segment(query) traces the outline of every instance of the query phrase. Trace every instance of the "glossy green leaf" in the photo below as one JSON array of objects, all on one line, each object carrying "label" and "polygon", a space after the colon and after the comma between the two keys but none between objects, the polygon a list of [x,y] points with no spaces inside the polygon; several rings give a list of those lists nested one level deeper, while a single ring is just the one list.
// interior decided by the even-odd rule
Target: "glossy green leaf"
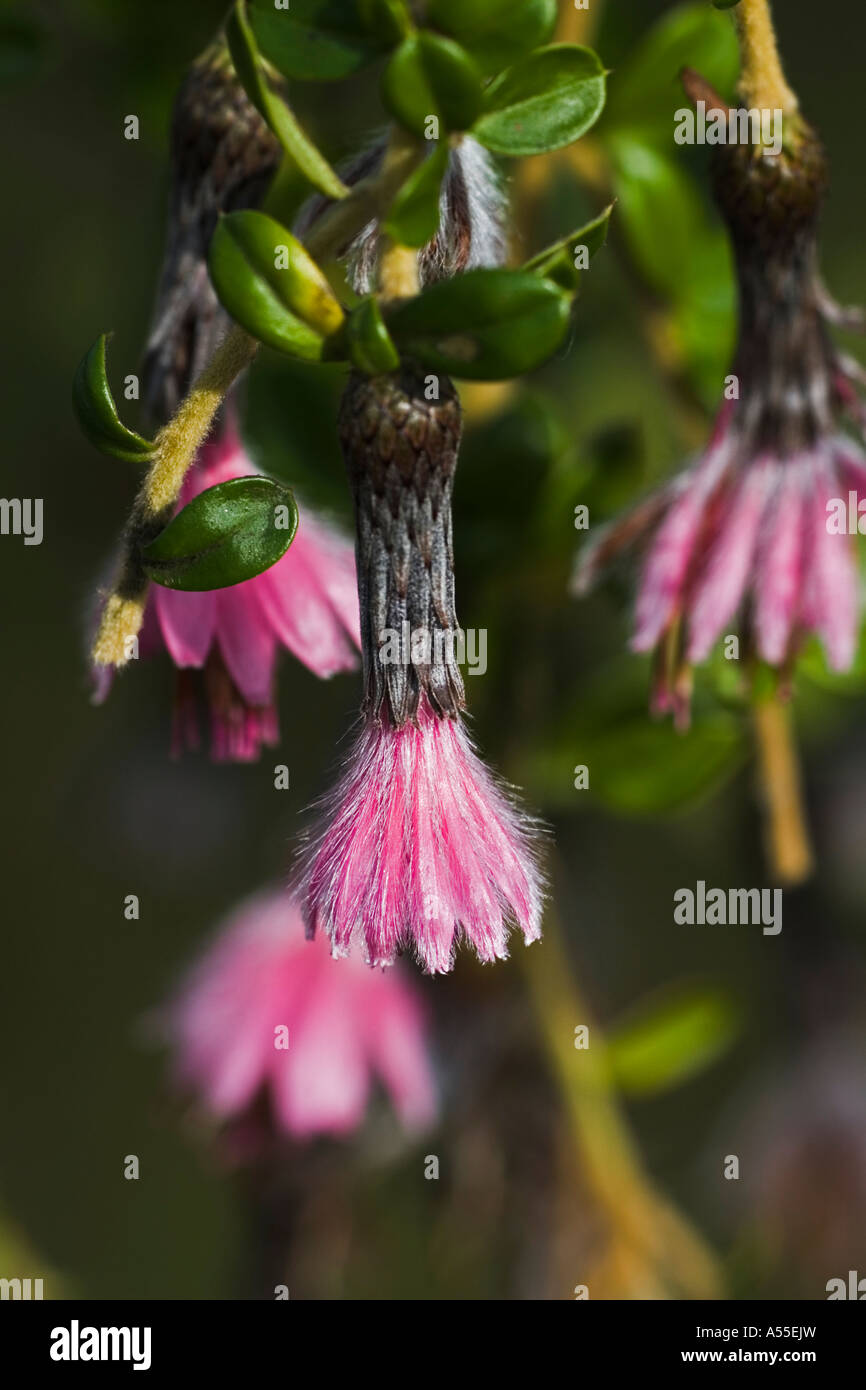
[{"label": "glossy green leaf", "polygon": [[683,91],[680,75],[684,66],[693,67],[724,96],[731,94],[739,69],[738,44],[731,20],[701,3],[678,6],[664,13],[616,73],[616,80],[611,83],[609,103],[605,115],[604,130],[632,125],[644,141],[650,135],[667,143],[672,140],[675,110],[690,106]]},{"label": "glossy green leaf", "polygon": [[203,491],[182,509],[141,553],[142,565],[150,578],[166,588],[188,591],[202,591],[229,587],[254,577],[275,564],[290,546],[297,528],[298,516],[292,492],[267,477],[253,476],[234,479]]},{"label": "glossy green leaf", "polygon": [[498,72],[549,40],[555,27],[558,11],[557,0],[430,0],[427,10],[428,23],[454,37],[471,53],[485,73]]},{"label": "glossy green leaf", "polygon": [[447,169],[449,154],[447,143],[441,142],[421,164],[415,168],[395,197],[383,226],[385,233],[395,241],[410,247],[423,247],[434,237],[438,229],[440,217],[439,206],[441,183]]},{"label": "glossy green leaf", "polygon": [[498,380],[523,374],[547,359],[561,343],[569,326],[570,298],[554,283],[522,271],[479,269],[433,285],[416,298],[395,306],[385,313],[388,326],[401,352],[419,359],[422,363],[466,379]]},{"label": "glossy green leaf", "polygon": [[652,1002],[633,1011],[627,1019],[607,1032],[606,1057],[612,1082],[629,1095],[649,1096],[667,1090],[706,1069],[729,1049],[739,1032],[739,1016],[731,1000],[719,991],[689,989]]},{"label": "glossy green leaf", "polygon": [[449,131],[462,131],[470,127],[481,109],[482,87],[480,70],[468,53],[453,41],[427,32],[406,38],[390,59],[382,77],[381,92],[384,105],[400,124],[420,138],[430,138],[429,117],[437,117],[441,128],[433,133],[433,139]]},{"label": "glossy green leaf", "polygon": [[314,187],[330,198],[340,199],[349,191],[325,159],[303,131],[287,104],[270,89],[264,77],[261,59],[247,13],[245,0],[238,0],[226,23],[226,37],[235,69],[247,95],[279,140],[285,152]]},{"label": "glossy green leaf", "polygon": [[552,280],[567,290],[575,291],[578,287],[583,266],[577,263],[585,256],[578,256],[578,251],[585,254],[586,261],[590,261],[606,241],[613,203],[596,218],[565,238],[544,250],[523,265],[522,269]]},{"label": "glossy green leaf", "polygon": [[320,360],[326,337],[338,331],[344,320],[343,312],[326,279],[302,245],[282,224],[255,210],[244,210],[224,215],[218,223],[210,246],[209,263],[211,278],[221,303],[238,323],[261,342],[276,349],[307,360]]},{"label": "glossy green leaf", "polygon": [[287,78],[303,81],[325,81],[342,79],[374,60],[383,49],[383,44],[364,17],[362,6],[349,0],[291,0],[288,9],[276,9],[272,0],[253,0],[249,16],[256,41],[263,55]]},{"label": "glossy green leaf", "polygon": [[350,357],[354,366],[367,374],[375,375],[395,370],[399,365],[399,355],[385,325],[379,304],[374,297],[368,297],[350,314],[347,326],[347,338]]},{"label": "glossy green leaf", "polygon": [[107,378],[106,367],[106,345],[109,335],[103,333],[97,338],[77,368],[73,382],[73,405],[82,430],[93,445],[102,452],[127,462],[144,463],[150,458],[155,448],[152,442],[124,426],[119,417]]},{"label": "glossy green leaf", "polygon": [[473,135],[491,151],[511,156],[536,155],[568,145],[585,133],[599,117],[605,102],[605,73],[599,58],[591,49],[571,44],[554,44],[537,50],[495,79],[485,93],[483,113],[472,128]]}]

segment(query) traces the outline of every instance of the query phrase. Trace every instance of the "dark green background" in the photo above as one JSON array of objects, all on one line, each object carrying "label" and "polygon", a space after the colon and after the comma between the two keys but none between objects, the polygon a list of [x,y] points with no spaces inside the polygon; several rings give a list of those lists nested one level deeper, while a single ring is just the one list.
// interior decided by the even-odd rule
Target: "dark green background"
[{"label": "dark green background", "polygon": [[[135,470],[95,454],[78,433],[68,400],[74,366],[99,330],[114,329],[108,367],[116,384],[137,366],[162,250],[168,112],[177,80],[222,16],[221,4],[59,0],[22,7],[43,33],[32,54],[6,46],[3,64],[3,495],[45,498],[45,537],[40,548],[2,537],[4,801],[0,1207],[70,1291],[88,1297],[216,1298],[242,1293],[242,1205],[206,1146],[192,1142],[164,1094],[164,1058],[143,1044],[141,1022],[228,906],[263,882],[284,876],[301,809],[324,787],[358,700],[357,677],[321,684],[289,658],[281,666],[282,751],[252,767],[213,767],[203,758],[168,761],[170,674],[165,662],[131,670],[99,711],[88,704],[85,627],[90,597],[134,492]],[[802,697],[809,805],[822,865],[816,884],[786,898],[785,932],[777,941],[745,927],[685,934],[671,924],[671,892],[683,884],[753,885],[765,882],[751,773],[746,766],[719,792],[675,815],[618,816],[570,789],[572,764],[593,761],[593,747],[569,733],[569,710],[620,652],[626,633],[625,594],[614,589],[578,606],[564,592],[575,538],[570,514],[603,460],[612,459],[607,510],[677,463],[686,449],[675,401],[643,346],[630,282],[610,248],[587,283],[569,353],[535,378],[506,426],[469,441],[455,503],[462,624],[489,628],[489,675],[467,683],[480,744],[556,824],[558,902],[582,988],[603,1022],[672,981],[707,980],[728,989],[745,1016],[741,1040],[711,1071],[631,1110],[649,1168],[725,1252],[762,1213],[721,1189],[717,1153],[748,1152],[748,1116],[836,1019],[855,1018],[863,991],[865,696]],[[776,4],[788,73],[831,153],[834,181],[824,220],[824,266],[842,301],[866,300],[862,123],[859,119],[866,13],[848,0]],[[371,1248],[358,1256],[348,1290],[372,1295],[514,1292],[484,1250],[446,1260],[452,1283],[429,1273],[427,1242],[433,1199],[410,1151],[411,1177],[381,1181],[365,1218]],[[338,382],[266,357],[251,388],[260,461],[340,511],[347,508],[332,424]],[[363,77],[338,89],[300,90],[298,104],[330,156],[343,155],[359,131],[380,121],[373,84]],[[513,963],[482,973],[463,955],[454,979],[422,982],[426,993],[488,1007],[520,990]],[[662,5],[646,0],[609,0],[599,50],[612,67]],[[737,1274],[740,1292],[804,1292],[815,1285],[805,1264],[762,1285],[749,1267]],[[545,232],[566,230],[592,203],[563,183],[544,215]],[[624,660],[621,679],[643,706],[645,668]],[[864,1251],[863,1201],[850,1215],[851,1260]],[[460,1014],[455,1005],[439,1047],[445,1078]],[[273,790],[273,762],[289,762],[292,790]],[[380,1234],[395,1222],[396,1196],[411,1239]],[[123,1180],[123,1156],[140,1156],[142,1180]],[[123,117],[140,115],[141,140],[123,139]],[[124,920],[123,898],[137,893],[141,920]]]}]

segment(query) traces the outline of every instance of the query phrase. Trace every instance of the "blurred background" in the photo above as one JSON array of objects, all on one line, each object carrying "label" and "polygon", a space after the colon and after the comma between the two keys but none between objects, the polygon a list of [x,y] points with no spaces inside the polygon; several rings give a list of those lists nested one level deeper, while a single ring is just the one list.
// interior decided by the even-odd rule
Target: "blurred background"
[{"label": "blurred background", "polygon": [[[451,977],[416,980],[429,1006],[443,1120],[418,1141],[402,1138],[379,1099],[354,1140],[287,1147],[261,1168],[238,1174],[168,1092],[165,1060],[141,1024],[237,899],[286,876],[305,807],[328,785],[360,696],[357,675],[321,683],[288,657],[280,672],[281,750],[256,765],[212,767],[205,755],[168,759],[172,675],[167,662],[142,663],[118,682],[103,709],[90,706],[85,633],[89,603],[135,491],[134,469],[96,454],[80,435],[69,407],[72,372],[98,331],[114,329],[109,368],[115,383],[138,369],[163,247],[170,106],[181,75],[223,17],[221,2],[37,0],[0,9],[0,67],[4,134],[4,496],[44,498],[43,544],[0,539],[4,609],[4,908],[0,1274],[45,1275],[47,1296],[190,1299],[268,1296],[281,1273],[295,1297],[566,1298],[596,1270],[596,1297],[689,1296],[718,1284],[731,1297],[824,1298],[826,1281],[866,1262],[866,1056],[863,1026],[866,878],[866,655],[850,678],[831,680],[813,652],[798,679],[796,715],[819,871],[808,887],[785,893],[781,936],[746,927],[686,928],[673,924],[673,892],[681,886],[767,884],[748,722],[723,661],[698,677],[693,731],[685,738],[647,719],[647,663],[624,654],[630,592],[616,581],[580,604],[568,596],[581,502],[596,524],[671,470],[705,439],[733,343],[733,291],[725,237],[706,192],[706,151],[673,145],[677,69],[687,61],[730,92],[737,72],[730,16],[648,0],[593,0],[593,43],[611,71],[607,112],[571,155],[509,166],[515,260],[539,249],[618,197],[611,238],[586,277],[567,351],[519,386],[466,390],[468,430],[454,498],[459,610],[464,627],[488,630],[488,672],[466,682],[479,746],[553,827],[553,902],[544,964],[519,959],[484,970],[464,951]],[[851,115],[866,43],[866,12],[844,0],[790,0],[775,7],[787,74],[828,146],[834,181],[823,221],[825,277],[842,302],[866,302],[861,131]],[[256,461],[349,525],[348,500],[334,430],[340,370],[308,370],[264,351],[248,386],[245,433]],[[334,161],[381,120],[374,68],[338,87],[296,85],[292,101]],[[603,1031],[609,1045],[588,1099],[571,1036],[581,1022]],[[289,764],[291,789],[274,790],[274,762]],[[140,1156],[141,1180],[123,1180],[126,1154]],[[425,1155],[440,1156],[440,1180],[423,1179]],[[124,920],[124,897],[140,895],[140,920]],[[123,139],[126,115],[140,116],[140,140]],[[589,767],[589,790],[574,789],[574,768]],[[725,1179],[726,1156],[739,1157],[739,1179]]]}]

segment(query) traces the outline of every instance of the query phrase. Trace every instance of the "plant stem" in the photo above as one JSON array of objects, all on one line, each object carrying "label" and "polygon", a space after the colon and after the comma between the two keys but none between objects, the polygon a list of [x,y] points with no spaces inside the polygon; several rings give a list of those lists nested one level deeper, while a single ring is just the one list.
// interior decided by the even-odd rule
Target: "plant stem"
[{"label": "plant stem", "polygon": [[689,1298],[719,1297],[719,1279],[713,1255],[683,1217],[655,1191],[643,1171],[611,1085],[604,1040],[597,1025],[591,1024],[588,1048],[575,1049],[575,1025],[590,1023],[589,1011],[575,987],[570,967],[564,955],[554,914],[549,911],[543,941],[520,953],[544,1042],[567,1109],[575,1147],[587,1185],[607,1218],[612,1248],[628,1253],[628,1260],[658,1286],[683,1290]]},{"label": "plant stem", "polygon": [[[91,657],[97,665],[123,666],[130,658],[143,620],[149,582],[140,565],[138,551],[143,538],[154,531],[154,523],[168,517],[179,496],[187,472],[210,429],[220,405],[238,377],[252,363],[260,344],[237,325],[233,327],[193,386],[171,420],[158,434],[153,458],[127,524],[120,577],[114,591],[107,597]],[[379,174],[356,185],[347,197],[333,204],[311,228],[305,244],[312,257],[323,260],[340,251],[372,218],[382,216],[405,179],[424,156],[423,143],[395,130]]]},{"label": "plant stem", "polygon": [[780,109],[787,114],[794,114],[798,108],[797,98],[786,82],[779,56],[769,0],[741,0],[735,11],[741,55],[741,71],[738,89],[748,108],[773,110]]},{"label": "plant stem", "polygon": [[756,701],[753,706],[753,718],[759,758],[760,784],[766,819],[767,851],[772,870],[782,883],[793,886],[807,879],[815,866],[803,805],[801,782],[789,707],[774,696]]}]

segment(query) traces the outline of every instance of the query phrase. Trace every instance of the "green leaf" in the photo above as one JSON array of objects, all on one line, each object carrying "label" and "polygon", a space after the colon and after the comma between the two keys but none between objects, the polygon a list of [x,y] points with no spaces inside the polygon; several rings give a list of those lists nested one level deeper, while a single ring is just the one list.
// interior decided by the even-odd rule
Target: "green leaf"
[{"label": "green leaf", "polygon": [[455,38],[470,52],[485,73],[498,72],[551,38],[558,14],[557,0],[431,0],[427,10],[427,17],[430,24]]},{"label": "green leaf", "polygon": [[606,1057],[612,1082],[627,1094],[645,1096],[653,1095],[673,1087],[707,1068],[729,1049],[739,1031],[739,1015],[728,996],[722,992],[692,989],[680,990],[633,1011],[630,1016],[606,1035]]},{"label": "green leaf", "polygon": [[314,187],[330,198],[339,199],[347,195],[348,190],[328,163],[302,130],[287,104],[270,90],[263,75],[260,56],[247,15],[245,0],[238,0],[226,24],[226,37],[235,69],[247,95],[279,140],[285,152]]},{"label": "green leaf", "polygon": [[427,122],[431,116],[438,117],[443,132],[467,130],[482,108],[482,87],[480,70],[468,53],[453,41],[425,32],[406,38],[391,58],[383,74],[381,88],[382,100],[389,112],[408,130],[420,138],[429,137]]},{"label": "green leaf", "polygon": [[[686,733],[677,732],[669,720],[652,720],[648,713],[650,680],[648,663],[624,655],[583,685],[578,697],[545,737],[540,748],[516,769],[515,778],[548,808],[579,809],[588,797],[618,814],[637,817],[676,814],[695,807],[722,786],[742,765],[750,751],[741,719],[704,696],[699,686],[694,695],[692,728]],[[572,770],[580,764],[589,768],[588,791],[574,789]]]},{"label": "green leaf", "polygon": [[645,141],[650,134],[668,144],[672,138],[675,111],[689,105],[682,88],[680,72],[686,66],[694,68],[723,95],[731,94],[739,69],[737,38],[730,20],[699,3],[678,6],[665,12],[617,72],[610,90],[610,98],[605,115],[605,130],[632,124]]},{"label": "green leaf", "polygon": [[556,284],[526,272],[494,269],[478,269],[430,286],[420,296],[386,310],[386,322],[400,350],[433,367],[465,379],[498,380],[523,374],[542,363],[561,343],[569,326],[570,298]]},{"label": "green leaf", "polygon": [[350,314],[347,325],[347,337],[351,361],[356,368],[370,375],[375,375],[396,370],[399,365],[399,355],[385,325],[379,304],[373,296],[367,298]]},{"label": "green leaf", "polygon": [[591,49],[569,44],[554,44],[538,50],[496,78],[484,94],[484,112],[472,128],[472,134],[491,151],[510,156],[533,155],[557,149],[574,142],[592,126],[602,111],[605,99],[605,72],[597,55]]},{"label": "green leaf", "polygon": [[76,371],[73,383],[73,405],[82,430],[93,445],[102,452],[127,462],[144,463],[151,457],[155,447],[152,442],[122,424],[106,376],[106,345],[109,335],[104,333],[99,336],[83,358]]},{"label": "green leaf", "polygon": [[358,0],[359,12],[365,25],[377,38],[383,46],[389,47],[406,37],[412,30],[412,21],[408,9],[407,0]]},{"label": "green leaf", "polygon": [[200,591],[229,587],[254,577],[275,564],[287,550],[297,530],[298,516],[292,492],[267,477],[251,476],[231,480],[203,491],[181,510],[158,536],[141,551],[142,565],[150,578],[164,587],[186,591]]},{"label": "green leaf", "polygon": [[374,60],[383,49],[383,44],[363,20],[362,7],[349,0],[290,0],[289,8],[276,10],[272,0],[254,0],[250,14],[250,20],[255,37],[263,55],[287,78],[304,81],[325,81],[342,79]]},{"label": "green leaf", "polygon": [[325,338],[339,331],[345,316],[325,277],[299,241],[277,221],[258,211],[242,210],[221,216],[212,239],[209,254],[210,275],[222,305],[243,328],[268,346],[306,360],[321,360]]},{"label": "green leaf", "polygon": [[671,301],[671,341],[695,386],[711,403],[718,395],[718,384],[727,370],[733,348],[735,321],[735,296],[731,254],[727,236],[719,223],[710,220],[695,182],[667,152],[627,131],[609,137],[608,145],[617,199],[617,219],[632,259],[651,287]]},{"label": "green leaf", "polygon": [[439,227],[439,204],[441,184],[448,166],[449,152],[447,143],[441,142],[433,151],[410,175],[395,197],[383,226],[384,232],[393,240],[409,247],[423,247],[434,237]]},{"label": "green leaf", "polygon": [[596,218],[565,238],[547,248],[524,264],[522,269],[548,278],[573,293],[578,288],[583,267],[576,265],[578,249],[583,252],[589,262],[606,241],[613,203]]}]

